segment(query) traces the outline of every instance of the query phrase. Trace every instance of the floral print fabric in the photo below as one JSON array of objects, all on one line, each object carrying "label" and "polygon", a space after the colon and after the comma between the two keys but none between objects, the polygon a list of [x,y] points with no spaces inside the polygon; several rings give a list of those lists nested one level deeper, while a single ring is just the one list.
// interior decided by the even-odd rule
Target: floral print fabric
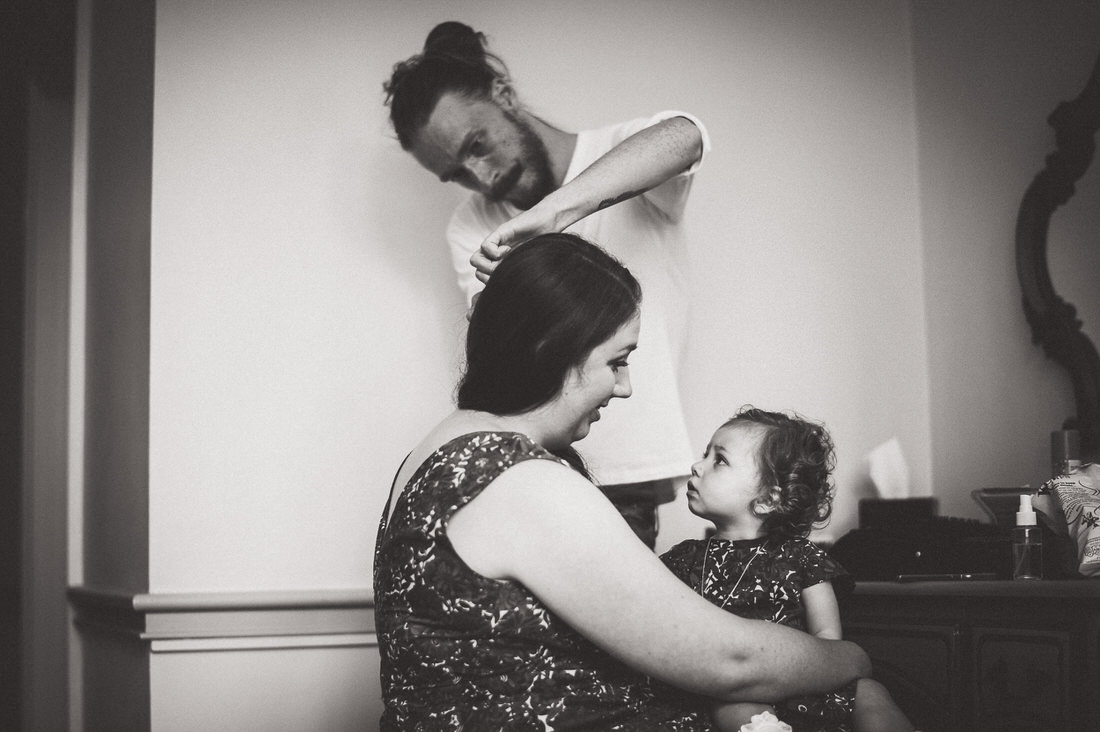
[{"label": "floral print fabric", "polygon": [[400,496],[388,521],[384,512],[375,551],[375,608],[385,706],[381,730],[710,730],[709,721],[591,644],[558,618],[521,584],[482,577],[464,564],[447,539],[447,522],[458,509],[475,499],[490,482],[514,464],[531,459],[559,460],[524,436],[516,433],[484,432],[461,436],[441,447],[418,468]]},{"label": "floral print fabric", "polygon": [[[824,581],[831,581],[838,596],[851,591],[854,582],[843,567],[820,548],[806,539],[763,539],[732,541],[713,537],[705,540],[689,540],[678,544],[661,556],[662,561],[683,581],[709,601],[742,617],[773,622],[807,630],[801,600],[802,589]],[[850,718],[855,696],[855,681],[833,692],[787,700],[776,704],[777,716],[796,732],[847,732],[851,730]]]}]

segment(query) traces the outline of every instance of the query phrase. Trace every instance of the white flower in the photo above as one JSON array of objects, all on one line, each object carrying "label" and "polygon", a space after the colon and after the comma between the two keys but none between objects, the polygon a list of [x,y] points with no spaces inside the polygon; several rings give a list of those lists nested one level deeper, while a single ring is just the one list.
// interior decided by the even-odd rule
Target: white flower
[{"label": "white flower", "polygon": [[770,712],[766,711],[759,714],[752,716],[749,723],[741,726],[740,732],[792,732],[792,728],[786,723],[781,721]]}]

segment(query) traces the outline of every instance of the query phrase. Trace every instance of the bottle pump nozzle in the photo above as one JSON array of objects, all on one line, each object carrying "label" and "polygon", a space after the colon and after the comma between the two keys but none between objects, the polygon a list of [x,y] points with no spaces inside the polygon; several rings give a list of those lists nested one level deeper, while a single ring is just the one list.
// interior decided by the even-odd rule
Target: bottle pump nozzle
[{"label": "bottle pump nozzle", "polygon": [[1042,535],[1036,521],[1036,513],[1032,504],[1033,494],[1020,494],[1019,509],[1016,515],[1016,526],[1013,530],[1013,578],[1019,580],[1042,580]]},{"label": "bottle pump nozzle", "polygon": [[1036,525],[1036,515],[1032,503],[1032,495],[1028,494],[1021,494],[1019,497],[1019,507],[1016,516],[1016,526],[1032,526]]}]

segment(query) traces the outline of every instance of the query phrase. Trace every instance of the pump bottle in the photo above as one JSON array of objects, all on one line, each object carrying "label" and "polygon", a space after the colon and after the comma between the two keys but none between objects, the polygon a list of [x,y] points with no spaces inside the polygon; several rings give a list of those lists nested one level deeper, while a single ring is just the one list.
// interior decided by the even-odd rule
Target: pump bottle
[{"label": "pump bottle", "polygon": [[1019,508],[1016,514],[1016,525],[1013,530],[1013,579],[1029,580],[1042,578],[1042,537],[1040,528],[1037,524],[1036,515],[1032,503],[1032,494],[1021,494]]}]

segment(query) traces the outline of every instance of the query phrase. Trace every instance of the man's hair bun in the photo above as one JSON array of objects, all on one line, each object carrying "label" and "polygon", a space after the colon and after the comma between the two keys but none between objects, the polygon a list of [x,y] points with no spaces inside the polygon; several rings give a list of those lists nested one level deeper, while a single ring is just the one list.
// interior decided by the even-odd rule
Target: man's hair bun
[{"label": "man's hair bun", "polygon": [[425,41],[424,48],[424,55],[440,55],[456,58],[461,58],[476,62],[484,57],[486,42],[484,34],[463,23],[455,21],[447,21],[439,24],[431,30]]}]

